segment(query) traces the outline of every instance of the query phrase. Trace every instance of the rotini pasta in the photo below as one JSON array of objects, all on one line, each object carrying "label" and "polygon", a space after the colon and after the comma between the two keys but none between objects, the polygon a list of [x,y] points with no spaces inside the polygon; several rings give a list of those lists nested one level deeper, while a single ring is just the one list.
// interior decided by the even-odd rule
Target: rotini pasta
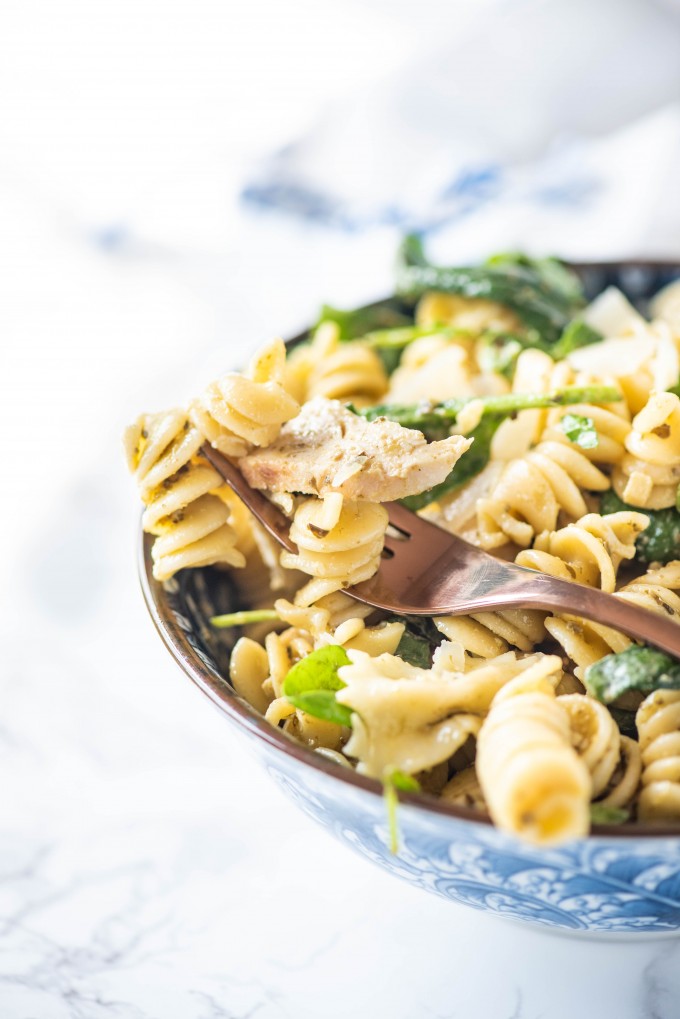
[{"label": "rotini pasta", "polygon": [[[589,806],[593,786],[589,770],[572,746],[569,715],[555,696],[553,687],[546,676],[534,678],[530,682],[523,676],[508,685],[496,696],[478,737],[477,772],[485,800],[492,818],[498,826],[531,842],[546,845],[585,835],[589,827]],[[560,667],[558,658],[554,667]]]},{"label": "rotini pasta", "polygon": [[377,354],[367,346],[360,343],[340,343],[338,325],[329,321],[319,325],[310,347],[302,347],[292,353],[287,372],[288,385],[301,402],[319,396],[333,400],[339,400],[361,405],[377,402],[387,391],[388,380],[381,361]]},{"label": "rotini pasta", "polygon": [[638,808],[639,819],[645,822],[667,823],[680,821],[680,691],[659,689],[650,694],[639,707],[636,718],[642,757],[642,790],[639,797]]},{"label": "rotini pasta", "polygon": [[285,348],[281,340],[275,340],[256,353],[246,374],[227,373],[208,387],[202,396],[192,402],[189,413],[192,422],[201,434],[217,449],[226,455],[237,457],[244,456],[252,447],[269,445],[278,435],[281,425],[295,416],[299,410],[299,404],[286,390],[282,384],[285,367]]},{"label": "rotini pasta", "polygon": [[326,595],[370,578],[378,569],[388,521],[387,511],[378,504],[345,500],[339,495],[332,495],[323,500],[305,499],[296,511],[289,535],[298,547],[298,553],[282,552],[281,561],[286,568],[298,569],[314,578],[299,591],[296,600],[299,605],[310,605]]},{"label": "rotini pasta", "polygon": [[[546,629],[562,647],[575,665],[576,675],[583,679],[586,669],[606,655],[623,651],[632,644],[629,637],[601,624],[572,617],[551,617],[545,620]],[[662,568],[653,569],[641,577],[628,583],[615,592],[616,596],[632,602],[647,610],[674,618],[680,623],[680,597],[676,593],[680,588],[680,561],[675,561]]]},{"label": "rotini pasta", "polygon": [[157,537],[152,546],[153,576],[160,581],[168,579],[179,569],[222,563],[236,567],[244,566],[244,556],[236,547],[236,533],[229,523],[230,513],[228,503],[219,497],[223,482],[215,470],[197,455],[204,438],[190,423],[185,413],[180,410],[173,410],[166,413],[143,415],[126,430],[124,439],[129,467],[136,479],[142,500],[146,507],[142,520],[143,530]]},{"label": "rotini pasta", "polygon": [[678,487],[680,483],[680,398],[671,392],[656,392],[651,395],[646,405],[635,417],[625,443],[627,452],[613,476],[614,489],[624,501],[635,506],[648,509],[661,509],[675,505]]},{"label": "rotini pasta", "polygon": [[479,542],[483,548],[491,550],[511,542],[523,548],[528,547],[536,534],[556,529],[560,512],[574,520],[585,515],[589,509],[581,490],[604,491],[610,487],[609,479],[577,448],[560,442],[546,441],[540,443],[521,458],[508,462],[491,497],[478,500],[477,509]]}]

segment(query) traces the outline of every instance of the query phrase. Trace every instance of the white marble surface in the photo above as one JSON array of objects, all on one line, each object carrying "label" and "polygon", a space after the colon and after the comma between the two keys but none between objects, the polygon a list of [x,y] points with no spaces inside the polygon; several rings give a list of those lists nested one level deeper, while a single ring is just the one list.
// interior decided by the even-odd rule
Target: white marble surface
[{"label": "white marble surface", "polygon": [[[320,83],[312,97],[305,77],[286,79],[282,105],[251,102],[249,131],[225,113],[243,85],[181,4],[167,5],[97,5],[99,19],[84,37],[76,31],[93,8],[73,1],[62,5],[65,17],[47,26],[31,4],[3,7],[11,32],[0,32],[0,81],[15,97],[0,113],[0,126],[13,145],[0,151],[0,429],[3,437],[0,726],[0,1019],[340,1019],[575,1019],[676,1019],[680,1014],[680,940],[598,942],[569,939],[520,927],[444,902],[397,882],[334,842],[281,796],[220,717],[174,666],[145,614],[135,575],[136,498],[120,456],[119,433],[131,415],[181,400],[215,372],[242,361],[258,340],[301,324],[325,297],[340,303],[377,295],[387,287],[394,236],[338,237],[242,214],[234,200],[239,161],[256,153],[262,132],[293,131],[339,88],[323,78],[324,65],[340,71],[336,50],[312,64]],[[146,49],[157,31],[183,55],[180,74],[168,54],[147,75]],[[387,5],[376,3],[361,19],[366,47],[384,37]],[[414,44],[404,4],[389,22],[393,56]],[[359,15],[352,5],[333,14],[336,42],[350,44]],[[268,34],[269,98],[286,63]],[[271,4],[239,7],[252,30]],[[287,44],[299,60],[310,40],[289,34]],[[132,234],[112,230],[122,216],[134,222]],[[216,16],[217,4],[200,4],[200,14]],[[223,32],[227,63],[237,51]],[[286,9],[316,18],[302,2]],[[86,49],[96,34],[101,48]]]}]

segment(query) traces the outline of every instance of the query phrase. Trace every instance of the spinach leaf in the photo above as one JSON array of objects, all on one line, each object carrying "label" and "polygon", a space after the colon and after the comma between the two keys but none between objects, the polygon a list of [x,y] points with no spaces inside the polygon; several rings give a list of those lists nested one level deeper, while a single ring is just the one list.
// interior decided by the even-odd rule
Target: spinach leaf
[{"label": "spinach leaf", "polygon": [[517,359],[522,351],[528,349],[538,349],[547,354],[555,361],[561,360],[574,350],[601,341],[603,336],[580,319],[574,319],[568,324],[557,342],[549,343],[544,341],[536,330],[527,330],[525,334],[487,331],[480,339],[477,349],[477,355],[481,370],[496,372],[511,380],[514,374]]},{"label": "spinach leaf", "polygon": [[405,239],[400,248],[397,265],[397,293],[408,301],[414,301],[430,290],[495,301],[513,310],[528,328],[536,329],[543,341],[551,343],[558,341],[566,326],[585,302],[578,279],[564,266],[555,259],[532,259],[524,255],[500,255],[477,267],[436,267],[426,259],[421,240],[411,235]]},{"label": "spinach leaf", "polygon": [[345,340],[353,340],[379,330],[391,329],[397,327],[413,327],[413,318],[385,304],[355,309],[344,310],[328,305],[322,306],[315,328],[323,322],[328,321],[336,322],[340,330],[340,339]]},{"label": "spinach leaf", "polygon": [[624,503],[612,490],[603,494],[600,504],[600,513],[605,514],[628,510],[635,510],[643,513],[650,518],[650,523],[638,537],[636,543],[636,560],[645,563],[657,562],[666,563],[680,557],[680,511],[672,507],[660,510],[642,510]]},{"label": "spinach leaf", "polygon": [[210,623],[217,628],[222,628],[242,626],[265,621],[275,621],[280,619],[279,613],[274,610],[260,609],[262,610],[249,610],[214,616],[210,618]]},{"label": "spinach leaf", "polygon": [[602,334],[590,326],[581,319],[576,318],[568,324],[558,341],[546,351],[557,361],[564,358],[575,350],[602,341],[604,338]]},{"label": "spinach leaf", "polygon": [[630,738],[637,739],[638,735],[635,720],[635,712],[616,706],[610,706],[609,710],[613,717],[622,735],[630,736]]},{"label": "spinach leaf", "polygon": [[550,296],[555,302],[565,307],[581,306],[585,303],[582,285],[578,277],[559,260],[554,257],[533,258],[521,252],[495,254],[487,258],[485,264],[492,267],[519,267],[530,270],[534,273],[538,284],[543,292]]},{"label": "spinach leaf", "polygon": [[404,623],[406,627],[395,652],[396,655],[409,664],[426,669],[431,667],[433,650],[441,643],[442,635],[436,628],[432,619],[427,617],[409,616],[395,617],[389,621]]},{"label": "spinach leaf", "polygon": [[337,645],[329,645],[312,652],[291,668],[283,682],[283,693],[294,706],[317,718],[345,726],[351,726],[352,709],[337,702],[335,692],[345,686],[338,674],[338,668],[351,663],[349,657],[344,649]]},{"label": "spinach leaf", "polygon": [[431,647],[429,643],[426,639],[413,634],[406,629],[403,634],[395,651],[395,655],[411,665],[426,669],[430,668],[432,661],[432,656]]},{"label": "spinach leaf", "polygon": [[566,414],[559,420],[559,427],[570,441],[584,449],[591,449],[597,447],[598,443],[598,437],[594,422],[591,417],[572,414]]},{"label": "spinach leaf", "polygon": [[595,802],[590,804],[590,818],[592,824],[603,825],[614,825],[624,823],[630,819],[630,810],[622,807],[607,805]]},{"label": "spinach leaf", "polygon": [[591,694],[603,703],[608,704],[614,701],[626,692],[635,691],[649,693],[657,689],[680,689],[680,662],[657,650],[646,646],[632,645],[624,651],[616,654],[610,654],[587,668],[585,675],[585,684]]},{"label": "spinach leaf", "polygon": [[503,418],[499,415],[490,415],[482,418],[479,424],[468,434],[474,441],[469,450],[459,459],[443,482],[424,492],[404,498],[400,501],[408,508],[415,511],[460,488],[480,472],[487,464],[490,458],[491,441]]}]

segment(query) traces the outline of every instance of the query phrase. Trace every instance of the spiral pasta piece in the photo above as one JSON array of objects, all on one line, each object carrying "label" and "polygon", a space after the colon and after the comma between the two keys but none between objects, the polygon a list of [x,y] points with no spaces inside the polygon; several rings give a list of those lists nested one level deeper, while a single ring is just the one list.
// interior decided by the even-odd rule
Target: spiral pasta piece
[{"label": "spiral pasta piece", "polygon": [[[632,641],[629,637],[604,625],[574,617],[564,617],[550,616],[545,621],[546,629],[576,665],[575,674],[582,680],[586,669],[606,655],[621,652],[631,645]],[[665,566],[653,569],[614,592],[616,597],[620,597],[650,611],[673,619],[680,624],[680,597],[676,592],[680,590],[680,561],[673,561]]]},{"label": "spiral pasta piece", "polygon": [[189,416],[196,429],[217,449],[227,456],[242,457],[254,446],[267,446],[277,437],[282,424],[296,416],[300,408],[298,402],[286,390],[282,384],[285,370],[285,347],[281,339],[277,339],[264,347],[254,356],[246,373],[227,373],[208,387],[203,394],[190,405]]},{"label": "spiral pasta piece", "polygon": [[581,490],[602,491],[609,489],[609,479],[576,447],[553,441],[544,441],[522,457],[508,462],[492,495],[477,502],[477,513],[479,544],[487,550],[512,542],[524,548],[530,545],[536,534],[555,530],[560,512],[575,520],[585,515],[588,510]]},{"label": "spiral pasta piece", "polygon": [[567,712],[570,721],[572,744],[590,772],[593,798],[606,805],[622,807],[631,802],[638,788],[641,769],[640,753],[636,742],[626,737],[622,737],[612,716],[605,706],[591,697],[578,693],[558,697],[558,702]]},{"label": "spiral pasta piece", "polygon": [[638,819],[644,822],[671,823],[680,823],[680,691],[659,689],[650,694],[641,704],[636,715],[636,721],[642,758],[642,789],[638,802]]},{"label": "spiral pasta piece", "polygon": [[648,525],[650,519],[643,514],[630,511],[604,515],[589,513],[574,523],[552,532],[545,532],[537,537],[532,549],[520,551],[515,560],[518,565],[560,578],[611,592],[615,591],[617,571],[622,561],[633,559],[635,554],[635,540]]},{"label": "spiral pasta piece", "polygon": [[298,547],[298,553],[282,552],[281,561],[286,568],[298,569],[314,578],[296,594],[296,604],[305,606],[310,605],[323,596],[368,579],[377,572],[384,543],[385,532],[389,521],[387,510],[380,504],[348,500],[334,493],[322,500],[311,498],[303,500],[296,511],[290,531],[291,538]]},{"label": "spiral pasta piece", "polygon": [[124,442],[129,467],[135,477],[146,508],[142,518],[143,530],[157,537],[152,546],[153,574],[158,581],[167,580],[180,569],[221,563],[237,567],[245,565],[245,557],[236,547],[237,534],[229,523],[230,512],[228,504],[217,495],[223,488],[222,479],[212,467],[197,456],[204,438],[181,410],[172,410],[164,413],[143,415],[125,431]]},{"label": "spiral pasta piece", "polygon": [[592,792],[592,782],[587,766],[573,748],[569,715],[555,695],[553,687],[546,677],[527,683],[523,676],[505,686],[495,697],[477,739],[477,775],[492,818],[497,826],[536,844],[545,845],[555,844],[586,835],[589,828],[589,804]]},{"label": "spiral pasta piece", "polygon": [[315,334],[311,345],[293,351],[288,361],[286,375],[288,386],[302,402],[316,396],[348,402],[361,406],[378,401],[387,392],[388,380],[382,362],[374,350],[359,341],[341,342],[337,323],[328,321],[321,323]]},{"label": "spiral pasta piece", "polygon": [[625,502],[641,508],[660,509],[675,505],[680,476],[680,398],[672,392],[653,392],[643,409],[633,419],[632,428],[625,442],[627,452],[613,476],[613,485],[616,492]]}]

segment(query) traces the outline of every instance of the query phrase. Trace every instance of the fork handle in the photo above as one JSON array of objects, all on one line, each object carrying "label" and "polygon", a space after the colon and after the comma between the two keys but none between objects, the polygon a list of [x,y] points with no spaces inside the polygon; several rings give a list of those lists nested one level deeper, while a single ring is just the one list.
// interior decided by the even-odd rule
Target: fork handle
[{"label": "fork handle", "polygon": [[[526,604],[550,611],[566,612],[610,627],[637,639],[653,645],[670,655],[680,658],[680,625],[678,620],[668,616],[663,616],[642,608],[624,598],[615,597],[602,591],[548,576],[532,577],[531,584],[526,586]],[[519,604],[515,597],[514,604]]]},{"label": "fork handle", "polygon": [[264,528],[269,532],[274,539],[292,553],[298,553],[297,545],[289,538],[290,522],[279,509],[275,506],[259,491],[250,487],[238,468],[223,454],[206,442],[202,446],[200,452],[209,461],[225,482],[245,504]]}]

